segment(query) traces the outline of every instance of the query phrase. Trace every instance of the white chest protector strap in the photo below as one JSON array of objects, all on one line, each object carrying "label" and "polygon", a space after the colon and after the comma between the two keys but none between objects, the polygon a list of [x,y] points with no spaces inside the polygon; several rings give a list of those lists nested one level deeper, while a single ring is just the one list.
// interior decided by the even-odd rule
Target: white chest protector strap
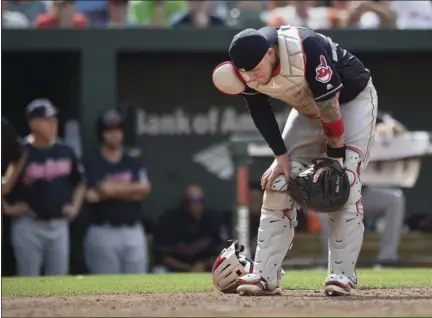
[{"label": "white chest protector strap", "polygon": [[[260,274],[267,282],[270,289],[276,288],[278,271],[281,266],[286,254],[291,247],[295,232],[295,227],[297,224],[297,206],[286,192],[286,182],[284,176],[280,176],[273,182],[272,191],[264,191],[263,204],[258,235],[258,239],[254,262],[254,273]],[[297,174],[305,167],[301,164],[296,162],[292,162],[292,173]]]}]

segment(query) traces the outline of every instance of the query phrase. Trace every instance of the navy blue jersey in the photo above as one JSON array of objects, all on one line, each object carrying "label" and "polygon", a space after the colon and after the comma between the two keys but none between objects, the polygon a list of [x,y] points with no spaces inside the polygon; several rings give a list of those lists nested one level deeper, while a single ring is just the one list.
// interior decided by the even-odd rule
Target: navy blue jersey
[{"label": "navy blue jersey", "polygon": [[2,138],[1,145],[2,151],[1,157],[2,165],[1,170],[2,177],[7,169],[10,163],[18,161],[22,155],[22,146],[14,129],[6,119],[2,117],[1,140]]},{"label": "navy blue jersey", "polygon": [[63,143],[57,142],[51,146],[47,147],[38,147],[26,142],[24,146],[29,156],[16,186],[7,199],[9,203],[22,201],[26,202],[39,219],[61,218],[63,205],[72,204],[74,188],[84,180],[84,172],[83,167],[71,148]]},{"label": "navy blue jersey", "polygon": [[339,100],[341,104],[353,100],[358,94],[364,90],[370,78],[370,72],[357,57],[341,47],[330,38],[307,28],[298,28],[304,51],[306,62],[306,78],[314,98],[317,102],[327,100],[333,97],[340,91]]},{"label": "navy blue jersey", "polygon": [[[124,154],[121,160],[115,163],[106,160],[99,151],[95,156],[84,162],[86,172],[87,184],[88,188],[94,188],[103,181],[129,182],[147,182],[147,172],[145,168],[137,158]],[[115,199],[111,199],[89,204],[89,221],[93,224],[110,224],[115,226],[126,225],[132,225],[141,221],[141,202],[129,202]]]}]

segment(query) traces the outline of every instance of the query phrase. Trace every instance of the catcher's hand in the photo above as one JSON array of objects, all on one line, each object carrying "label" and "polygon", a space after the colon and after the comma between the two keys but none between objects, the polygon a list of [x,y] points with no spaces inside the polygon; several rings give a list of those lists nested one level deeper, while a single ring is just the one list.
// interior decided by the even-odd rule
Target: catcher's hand
[{"label": "catcher's hand", "polygon": [[338,160],[327,158],[318,158],[313,160],[313,163],[299,174],[291,177],[288,187],[288,191],[293,200],[297,202],[302,207],[306,209],[313,209],[319,212],[335,212],[344,206],[348,199],[350,194],[350,182],[345,170]]}]

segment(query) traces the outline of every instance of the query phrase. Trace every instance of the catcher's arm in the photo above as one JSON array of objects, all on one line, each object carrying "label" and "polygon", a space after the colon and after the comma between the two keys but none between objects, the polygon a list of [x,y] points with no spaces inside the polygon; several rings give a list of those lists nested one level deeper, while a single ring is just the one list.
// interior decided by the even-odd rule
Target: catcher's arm
[{"label": "catcher's arm", "polygon": [[343,162],[345,157],[344,134],[344,121],[341,113],[338,99],[340,90],[342,89],[343,85],[337,71],[334,60],[337,59],[337,50],[329,38],[322,36],[315,35],[307,38],[303,41],[303,45],[307,63],[306,68],[306,78],[313,96],[314,100],[320,111],[321,124],[328,139],[327,152],[328,156]]},{"label": "catcher's arm", "polygon": [[338,98],[339,97],[335,96],[330,99],[325,101],[317,102],[317,104],[320,110],[320,114],[323,127],[326,135],[330,153],[327,154],[331,157],[340,158],[345,157],[340,154],[335,153],[332,155],[332,149],[337,149],[344,148],[344,122],[341,113]]},{"label": "catcher's arm", "polygon": [[217,66],[213,72],[213,83],[217,89],[223,93],[230,95],[242,95],[245,100],[251,116],[255,125],[273,152],[276,157],[285,154],[287,150],[284,142],[276,119],[271,106],[268,96],[248,87],[237,69],[232,62],[224,62]]}]

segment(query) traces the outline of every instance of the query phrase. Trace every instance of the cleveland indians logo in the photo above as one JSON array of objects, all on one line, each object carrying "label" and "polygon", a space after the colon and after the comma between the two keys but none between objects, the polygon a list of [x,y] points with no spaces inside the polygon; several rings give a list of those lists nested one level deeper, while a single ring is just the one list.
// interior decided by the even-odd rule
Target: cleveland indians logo
[{"label": "cleveland indians logo", "polygon": [[327,64],[326,58],[322,55],[320,55],[320,66],[319,64],[316,68],[316,80],[323,83],[328,83],[331,79],[333,72],[331,68]]}]

